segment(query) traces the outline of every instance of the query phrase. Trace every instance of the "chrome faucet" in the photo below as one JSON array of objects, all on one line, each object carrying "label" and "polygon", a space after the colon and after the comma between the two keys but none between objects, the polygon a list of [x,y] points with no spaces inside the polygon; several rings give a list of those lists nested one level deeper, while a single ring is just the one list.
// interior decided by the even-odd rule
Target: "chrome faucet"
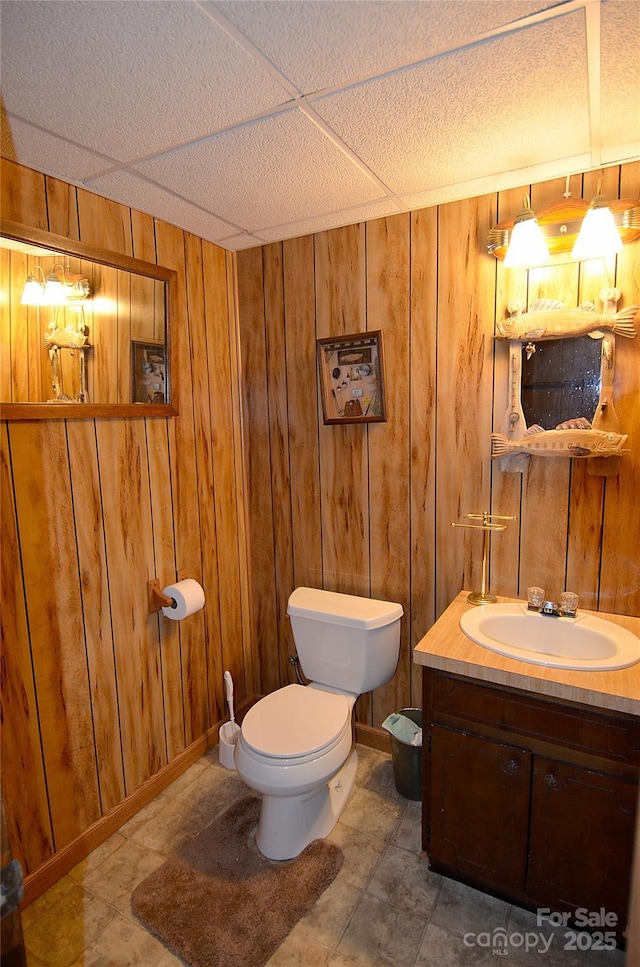
[{"label": "chrome faucet", "polygon": [[563,592],[559,603],[544,597],[545,591],[539,588],[529,588],[527,592],[527,609],[547,616],[576,618],[579,596],[573,592]]}]

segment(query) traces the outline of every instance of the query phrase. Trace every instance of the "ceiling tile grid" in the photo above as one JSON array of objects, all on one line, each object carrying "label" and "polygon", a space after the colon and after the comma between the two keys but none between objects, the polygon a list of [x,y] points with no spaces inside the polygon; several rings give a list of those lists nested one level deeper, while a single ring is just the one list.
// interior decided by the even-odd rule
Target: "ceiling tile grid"
[{"label": "ceiling tile grid", "polygon": [[256,122],[209,139],[205,142],[136,165],[135,169],[152,179],[251,231],[295,220],[301,210],[312,216],[380,198],[380,189],[345,157],[299,109]]},{"label": "ceiling tile grid", "polygon": [[[549,159],[550,149],[558,157],[587,150],[589,134],[588,83],[580,55],[585,43],[582,11],[572,14],[555,44],[553,26],[545,24],[474,47],[352,88],[313,103],[316,110],[395,193],[413,192],[430,185],[447,185],[496,172],[496,160],[504,171]],[[566,66],[566,78],[561,91],[554,82],[560,53]],[[477,85],[468,85],[469,75],[477,78]],[[523,62],[531,65],[526,73],[520,68]],[[572,109],[567,111],[567,95]]]},{"label": "ceiling tile grid", "polygon": [[287,92],[193,3],[79,0],[4,0],[0,6],[2,34],[10,36],[2,48],[2,87],[7,110],[88,148],[125,161],[191,141],[261,113],[289,99]]},{"label": "ceiling tile grid", "polygon": [[22,163],[131,205],[233,250],[396,212],[620,162],[640,155],[640,3],[630,0],[288,0],[1,0],[0,13],[3,100],[9,128],[3,132],[3,153]]}]

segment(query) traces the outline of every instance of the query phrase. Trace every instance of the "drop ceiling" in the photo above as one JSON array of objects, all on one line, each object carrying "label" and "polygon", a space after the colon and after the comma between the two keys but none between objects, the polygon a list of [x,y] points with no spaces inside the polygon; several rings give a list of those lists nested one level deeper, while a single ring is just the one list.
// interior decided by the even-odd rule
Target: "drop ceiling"
[{"label": "drop ceiling", "polygon": [[635,0],[422,0],[220,0],[152,0],[2,0],[0,6],[3,155],[148,213],[233,250],[640,158],[640,4]]}]

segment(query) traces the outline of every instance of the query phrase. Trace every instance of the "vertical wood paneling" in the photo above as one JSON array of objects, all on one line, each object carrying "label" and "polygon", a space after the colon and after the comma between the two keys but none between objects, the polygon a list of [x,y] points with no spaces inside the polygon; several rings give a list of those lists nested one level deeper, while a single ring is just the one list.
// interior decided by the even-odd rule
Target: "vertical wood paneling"
[{"label": "vertical wood paneling", "polygon": [[[578,461],[533,460],[523,476],[503,474],[489,460],[489,434],[504,404],[504,358],[493,347],[493,320],[524,285],[524,298],[555,295],[567,302],[592,297],[596,282],[566,266],[517,278],[485,254],[489,225],[520,208],[522,189],[338,230],[232,256],[142,214],[8,162],[3,164],[3,215],[44,228],[55,231],[175,268],[178,272],[179,418],[13,424],[3,435],[2,543],[3,587],[3,786],[8,797],[14,850],[29,873],[116,803],[124,789],[129,796],[216,720],[225,707],[220,671],[230,666],[245,697],[277,687],[288,624],[283,608],[288,581],[371,595],[393,584],[406,607],[403,654],[395,683],[358,703],[358,718],[375,724],[390,705],[412,705],[407,651],[461,587],[479,582],[480,535],[452,531],[449,523],[471,509],[517,514],[522,493],[522,520],[494,540],[492,586],[503,593],[541,579],[556,593],[570,580],[587,602],[595,595],[601,608],[640,614],[637,495],[640,483],[639,340],[618,340],[615,394],[620,421],[632,447],[617,477],[590,477]],[[324,426],[317,398],[315,338],[379,328],[386,333],[391,425]],[[207,610],[179,624],[147,614],[146,583],[151,576],[170,581],[180,567],[204,582]],[[640,302],[640,242],[625,247],[613,268],[626,304]],[[561,197],[564,180],[533,187],[534,208]],[[639,164],[621,168],[621,195],[639,197]],[[71,787],[77,805],[71,817],[60,814]],[[604,173],[610,196],[618,168]],[[578,177],[570,179],[573,194],[581,193]],[[592,175],[584,177],[585,195],[592,190]],[[289,519],[279,544],[282,513]]]},{"label": "vertical wood paneling", "polygon": [[[241,700],[255,693],[254,639],[249,626],[243,467],[241,461],[235,266],[226,253],[140,213],[3,160],[3,216],[114,250],[178,269],[177,316],[171,320],[179,335],[175,396],[179,417],[5,424],[2,435],[2,710],[3,790],[7,799],[12,846],[31,883],[47,883],[51,864],[96,845],[99,828],[113,831],[113,813],[183,751],[202,749],[208,733],[226,711],[221,669],[231,664]],[[204,583],[207,610],[178,623],[148,612],[147,581],[154,576],[169,584],[180,569]],[[155,295],[135,291],[118,302],[128,322],[139,317],[153,338],[156,321]],[[88,316],[100,368],[110,320]],[[130,348],[125,338],[119,347],[120,371],[126,380]],[[116,373],[103,370],[98,378],[116,383]],[[209,289],[205,314],[204,279]],[[3,359],[7,335],[3,329]]]},{"label": "vertical wood paneling", "polygon": [[[493,326],[495,274],[488,258],[479,255],[492,219],[491,198],[485,197],[441,207],[439,229],[438,346],[437,353],[437,449],[436,536],[437,614],[441,613],[461,587],[480,586],[481,534],[472,530],[452,530],[452,522],[462,520],[465,513],[480,512],[490,507],[490,473],[488,459],[490,443],[493,378]],[[464,277],[465,285],[456,284],[459,276]]]},{"label": "vertical wood paneling", "polygon": [[271,470],[264,306],[264,283],[262,249],[252,249],[238,254],[238,296],[243,384],[247,419],[243,425],[248,495],[249,541],[252,550],[251,589],[253,632],[257,647],[260,687],[266,692],[279,687],[278,664],[271,660],[271,649],[278,636],[275,585],[275,536],[273,526]]},{"label": "vertical wood paneling", "polygon": [[78,558],[92,715],[102,813],[106,812],[123,799],[125,794],[121,735],[119,724],[119,712],[105,541],[105,533],[94,421],[68,422],[67,429],[69,458]]},{"label": "vertical wood paneling", "polygon": [[[640,614],[640,394],[639,384],[640,364],[640,339],[620,339],[616,339],[616,362],[614,392],[615,404],[622,432],[629,433],[627,444],[631,449],[631,454],[621,459],[619,476],[606,478],[603,528],[600,594],[598,604],[599,609],[635,615]],[[618,256],[616,282],[623,296],[618,306],[640,304],[640,241],[625,247]],[[622,167],[620,195],[625,198],[640,198],[640,161]]]},{"label": "vertical wood paneling", "polygon": [[[519,517],[492,540],[491,589],[500,594],[522,595],[528,584],[543,583],[554,595],[569,585],[583,596],[584,605],[637,613],[639,580],[636,549],[639,542],[637,504],[640,445],[623,459],[619,477],[589,476],[585,462],[532,458],[522,473],[506,473],[490,460],[490,433],[501,430],[509,405],[507,344],[494,340],[494,325],[516,300],[525,308],[536,298],[556,298],[571,306],[599,296],[600,282],[582,266],[558,258],[548,269],[508,270],[485,251],[489,227],[520,210],[524,193],[531,193],[534,210],[561,199],[566,179],[558,180],[373,222],[364,226],[352,226],[284,243],[284,315],[286,331],[288,444],[290,464],[294,574],[291,583],[396,598],[407,604],[403,633],[414,646],[461,587],[478,588],[480,583],[482,536],[478,531],[454,531],[450,524],[468,512],[486,510]],[[315,337],[380,328],[385,337],[390,423],[370,426],[324,426],[320,409],[315,423],[310,414],[308,383]],[[260,427],[260,464],[265,474],[286,448],[279,409],[270,454],[266,421],[274,392],[255,365],[257,346],[280,345],[281,308],[258,251],[239,257],[240,288],[252,296],[239,307],[245,350],[243,379],[251,449],[257,445],[253,428]],[[251,574],[254,587],[272,587],[274,562],[281,554],[288,560],[289,534],[280,542],[279,518],[262,492],[267,480],[255,472],[249,481],[251,527],[269,549],[269,556],[251,544]],[[638,385],[640,340],[618,340],[615,396],[629,440],[640,440]],[[409,706],[420,696],[418,677],[410,677],[405,643],[394,682],[357,702],[357,720],[376,724],[390,706]],[[628,304],[640,301],[638,242],[626,247],[617,261],[617,280]],[[595,191],[594,174],[570,178],[571,194],[589,198]],[[639,197],[638,165],[623,166],[624,196]],[[263,620],[282,625],[273,597],[271,614],[264,612],[270,596],[260,593]],[[618,167],[604,174],[605,192],[616,198]],[[278,686],[268,670],[261,680],[264,692]],[[262,303],[279,307],[264,317]],[[317,425],[317,453],[311,439]],[[268,380],[279,378],[275,367]]]},{"label": "vertical wood paneling", "polygon": [[[227,402],[229,416],[236,413],[238,418],[231,418],[225,442],[229,456],[233,455],[233,474],[229,468],[228,479],[230,484],[227,498],[231,511],[235,511],[234,524],[238,563],[237,586],[227,604],[239,608],[243,619],[242,626],[233,637],[233,646],[239,649],[242,642],[243,668],[243,678],[247,696],[257,695],[260,689],[259,666],[255,643],[249,564],[249,541],[250,527],[248,511],[246,461],[243,432],[246,421],[246,412],[239,379],[232,377]],[[238,375],[242,371],[239,323],[239,294],[237,261],[234,253],[226,252],[224,258],[227,286],[226,293],[229,372]],[[221,419],[220,426],[226,425]]]},{"label": "vertical wood paneling", "polygon": [[60,849],[100,816],[99,796],[79,579],[79,565],[73,524],[74,514],[64,421],[48,421],[44,423],[16,423],[9,429],[22,567],[44,760],[55,848]]},{"label": "vertical wood paneling", "polygon": [[[42,226],[54,234],[76,240],[80,238],[79,230],[77,193],[75,187],[50,176],[45,176],[48,223]],[[24,178],[24,172],[28,169],[21,169],[20,179]]]},{"label": "vertical wood paneling", "polygon": [[[209,387],[209,375],[207,369],[202,258],[202,244],[200,239],[187,234],[185,238],[185,271],[188,307],[190,362],[191,388],[193,411],[197,499],[190,508],[191,527],[196,528],[204,540],[203,550],[208,553],[209,544],[215,545],[211,524],[211,498],[213,487],[210,410],[208,405]],[[181,622],[183,659],[189,661],[185,671],[185,680],[188,684],[185,708],[188,742],[205,731],[210,723],[210,712],[208,666],[205,639],[200,627],[210,607],[194,621]],[[188,573],[198,574],[198,581],[203,582],[203,552],[197,561],[194,554],[187,563]],[[217,573],[209,571],[213,584],[203,584],[206,588],[205,601],[210,595],[212,603],[219,600]],[[187,644],[182,633],[187,628],[192,635]]]},{"label": "vertical wood paneling", "polygon": [[3,218],[27,224],[40,229],[48,230],[47,201],[45,177],[42,173],[23,167],[12,161],[2,158],[2,178],[0,178],[0,198]]},{"label": "vertical wood paneling", "polygon": [[[324,425],[320,414],[319,444],[321,487],[321,512],[323,543],[323,583],[326,588],[342,592],[370,595],[369,556],[369,507],[367,429],[365,425]],[[366,331],[365,225],[361,224],[319,234],[316,238],[316,276],[317,338]]]},{"label": "vertical wood paneling", "polygon": [[[410,584],[410,438],[409,279],[409,216],[405,214],[370,222],[366,230],[367,256],[367,313],[369,327],[374,319],[385,320],[384,343],[386,379],[387,422],[368,426],[370,507],[370,596],[400,602],[409,617],[411,611],[408,596]],[[372,724],[377,727],[410,693],[411,667],[410,620],[403,622],[399,661],[395,678],[372,695]]]},{"label": "vertical wood paneling", "polygon": [[[318,400],[316,370],[316,330],[314,245],[312,236],[283,242],[285,323],[286,331],[286,368],[288,403],[288,435],[290,470],[292,485],[290,497],[292,521],[293,586],[322,587],[322,561],[319,490],[318,419]],[[294,652],[292,637],[289,642],[289,651]]]},{"label": "vertical wood paneling", "polygon": [[[435,621],[435,485],[436,459],[436,335],[437,313],[437,213],[434,208],[411,213],[411,287],[410,376],[411,398],[410,429],[411,461],[410,491],[411,495],[411,552],[409,593],[411,624],[411,647],[415,646]],[[415,708],[421,704],[422,675],[418,666],[412,665],[411,697],[404,696],[404,701]]]},{"label": "vertical wood paneling", "polygon": [[[190,343],[192,328],[202,326],[202,301],[194,294],[194,319],[191,320],[186,282],[187,272],[184,235],[181,231],[162,222],[156,222],[157,261],[178,272],[178,354],[183,363],[177,383],[172,392],[180,414],[179,429],[176,420],[169,424],[176,555],[177,569],[202,582],[202,553],[200,533],[194,404],[194,390]],[[179,623],[185,702],[185,724],[187,745],[200,733],[196,723],[201,720],[208,684],[199,673],[204,661],[204,612],[199,612]],[[210,592],[205,587],[205,596]]]},{"label": "vertical wood paneling", "polygon": [[[153,545],[147,450],[144,420],[115,421],[101,419],[96,421],[103,512],[108,523],[106,530],[106,556],[108,569],[126,792],[130,794],[166,763],[167,758],[160,661],[160,646],[156,617],[147,615],[147,589],[144,577],[151,579],[154,574]],[[126,518],[122,516],[122,507],[128,508]]]},{"label": "vertical wood paneling", "polygon": [[52,855],[54,847],[43,760],[35,683],[21,565],[18,527],[14,502],[11,460],[6,422],[2,427],[0,455],[0,556],[2,571],[0,590],[2,621],[2,635],[0,659],[2,676],[1,743],[3,799],[12,806],[6,813],[14,855],[29,857],[33,866],[40,865]]},{"label": "vertical wood paneling", "polygon": [[[241,600],[240,577],[242,566],[239,552],[245,548],[239,536],[236,496],[236,459],[234,437],[234,394],[211,392],[209,398],[210,423],[211,427],[213,500],[209,499],[202,508],[210,513],[207,536],[204,542],[203,574],[209,572],[218,585],[219,608],[207,612],[210,673],[219,687],[225,670],[229,669],[233,675],[236,701],[241,701],[254,693],[245,668],[243,648],[243,635],[237,604]],[[226,256],[219,248],[204,242],[205,345],[203,351],[208,362],[210,386],[229,385],[232,368],[227,298],[227,291],[219,284],[226,271]],[[216,712],[219,719],[224,712],[224,702]]]},{"label": "vertical wood paneling", "polygon": [[[146,419],[146,426],[149,481],[153,530],[153,543],[154,565],[153,574],[165,587],[177,573],[173,510],[173,489],[170,466],[167,421],[163,419]],[[167,751],[169,762],[186,747],[184,690],[179,623],[165,619],[159,611],[149,622],[153,637],[157,635],[159,640]]]},{"label": "vertical wood paneling", "polygon": [[[497,515],[518,517],[517,521],[507,521],[507,529],[499,533],[491,543],[490,585],[493,592],[515,597],[519,595],[519,558],[520,552],[522,473],[503,472],[496,461],[491,464],[492,490],[491,512]],[[509,416],[511,412],[513,375],[509,371],[509,342],[494,339],[494,403],[493,428],[495,432],[504,433],[509,424]],[[523,268],[505,269],[503,262],[493,259],[496,275],[496,295],[495,318],[498,322],[508,314],[508,308],[517,302],[526,308],[527,292],[527,272]],[[523,202],[523,189],[500,192],[497,201],[495,221],[502,221],[521,209]]]},{"label": "vertical wood paneling", "polygon": [[11,289],[11,271],[12,257],[10,252],[5,249],[0,249],[0,291],[2,295],[0,302],[0,344],[3,350],[0,354],[0,399],[5,400],[12,400],[11,375],[11,304],[13,296]]},{"label": "vertical wood paneling", "polygon": [[273,652],[273,661],[278,664],[280,684],[288,681],[287,657],[289,650],[289,636],[285,618],[287,603],[293,580],[293,550],[291,508],[291,490],[288,417],[287,347],[285,333],[285,317],[282,243],[277,243],[263,248],[265,299],[266,353],[271,459],[273,514],[278,524],[278,538],[275,548],[275,585],[278,635],[277,652]]}]

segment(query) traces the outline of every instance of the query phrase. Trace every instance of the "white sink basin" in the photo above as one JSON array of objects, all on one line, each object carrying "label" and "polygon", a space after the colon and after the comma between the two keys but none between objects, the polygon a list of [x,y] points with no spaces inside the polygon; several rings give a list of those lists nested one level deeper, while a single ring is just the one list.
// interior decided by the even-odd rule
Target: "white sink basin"
[{"label": "white sink basin", "polygon": [[610,670],[626,667],[640,661],[640,638],[631,632],[605,619],[578,612],[576,618],[545,616],[528,610],[526,604],[490,604],[472,608],[464,613],[460,620],[460,628],[468,638],[488,649],[518,660],[566,669],[595,670]]}]

